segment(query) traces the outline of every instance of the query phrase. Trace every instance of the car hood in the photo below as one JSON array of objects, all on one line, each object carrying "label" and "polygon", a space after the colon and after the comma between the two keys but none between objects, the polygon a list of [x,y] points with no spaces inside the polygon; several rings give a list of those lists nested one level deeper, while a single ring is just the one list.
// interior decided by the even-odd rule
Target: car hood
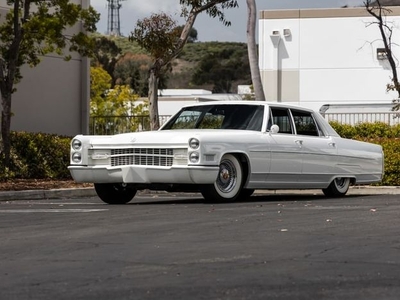
[{"label": "car hood", "polygon": [[[91,136],[89,139],[92,147],[132,146],[138,147],[143,146],[159,146],[159,145],[171,147],[187,147],[189,139],[195,137],[201,139],[206,136],[208,138],[220,139],[222,136],[233,135],[243,135],[244,131],[232,130],[161,130],[159,131],[152,131],[128,133],[109,136]],[[250,131],[246,131],[248,135]]]}]

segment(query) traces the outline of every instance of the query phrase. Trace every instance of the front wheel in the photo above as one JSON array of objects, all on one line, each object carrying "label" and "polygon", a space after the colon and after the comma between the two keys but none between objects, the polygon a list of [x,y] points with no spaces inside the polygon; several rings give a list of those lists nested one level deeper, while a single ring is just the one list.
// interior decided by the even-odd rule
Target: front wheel
[{"label": "front wheel", "polygon": [[108,204],[125,204],[131,201],[135,195],[137,190],[132,188],[125,184],[119,183],[95,183],[94,186],[96,192],[99,198],[104,202]]},{"label": "front wheel", "polygon": [[255,190],[253,189],[242,189],[242,191],[240,193],[240,198],[244,200],[248,198],[253,194]]},{"label": "front wheel", "polygon": [[228,154],[223,156],[220,163],[218,176],[214,184],[205,186],[201,191],[202,194],[206,201],[217,202],[229,202],[237,200],[240,197],[243,184],[243,173],[241,164],[237,158],[234,155]]},{"label": "front wheel", "polygon": [[340,178],[335,178],[328,187],[328,188],[322,190],[325,195],[325,196],[332,197],[339,197],[344,196],[347,192],[349,188],[350,184],[350,178],[344,178],[338,177]]}]

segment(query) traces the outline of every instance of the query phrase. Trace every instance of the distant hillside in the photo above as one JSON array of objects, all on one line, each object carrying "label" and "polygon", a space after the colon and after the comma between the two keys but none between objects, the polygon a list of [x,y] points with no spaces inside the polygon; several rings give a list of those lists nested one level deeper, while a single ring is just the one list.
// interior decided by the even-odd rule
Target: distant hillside
[{"label": "distant hillside", "polygon": [[[184,89],[191,88],[196,88],[212,90],[221,93],[237,93],[237,85],[251,83],[250,67],[248,61],[247,44],[243,43],[217,42],[197,42],[186,44],[181,54],[172,62],[172,72],[167,75],[166,88],[180,88]],[[137,44],[130,41],[124,37],[110,37],[118,47],[122,49],[123,54],[129,53],[136,54],[147,54]]]}]

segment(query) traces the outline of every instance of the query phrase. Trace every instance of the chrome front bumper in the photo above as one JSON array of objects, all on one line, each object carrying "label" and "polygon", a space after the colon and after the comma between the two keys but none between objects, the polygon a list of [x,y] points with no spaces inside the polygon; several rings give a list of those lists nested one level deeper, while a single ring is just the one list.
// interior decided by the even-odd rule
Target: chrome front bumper
[{"label": "chrome front bumper", "polygon": [[217,177],[219,170],[219,166],[179,166],[167,167],[133,166],[120,166],[116,167],[98,166],[79,166],[71,165],[68,168],[73,178],[76,182],[99,183],[159,183],[194,184],[210,184],[214,183]]}]

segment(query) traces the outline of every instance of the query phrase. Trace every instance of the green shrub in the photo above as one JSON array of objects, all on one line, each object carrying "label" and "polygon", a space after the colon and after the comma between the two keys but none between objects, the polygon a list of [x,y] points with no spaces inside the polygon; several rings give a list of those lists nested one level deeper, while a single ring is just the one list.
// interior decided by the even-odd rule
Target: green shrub
[{"label": "green shrub", "polygon": [[50,134],[19,132],[11,132],[11,155],[10,168],[4,173],[0,175],[0,180],[16,178],[31,179],[70,179],[71,177],[67,168],[69,164],[70,137],[64,137]]},{"label": "green shrub", "polygon": [[341,137],[353,139],[372,138],[400,138],[400,124],[395,125],[391,126],[387,124],[382,122],[368,123],[359,123],[355,125],[343,124],[334,121],[329,123],[338,133]]},{"label": "green shrub", "polygon": [[385,171],[383,180],[381,184],[389,186],[400,186],[400,138],[390,138],[392,139],[384,138],[386,139],[375,140],[378,144],[382,145],[385,157],[384,161]]},{"label": "green shrub", "polygon": [[375,123],[360,123],[355,126],[355,129],[357,136],[370,138],[379,137],[383,138],[384,137],[391,137],[391,126],[387,124],[381,122],[377,122]]},{"label": "green shrub", "polygon": [[337,122],[330,122],[330,124],[336,131],[341,137],[346,138],[352,138],[356,135],[356,131],[355,127],[347,124],[341,124]]}]

